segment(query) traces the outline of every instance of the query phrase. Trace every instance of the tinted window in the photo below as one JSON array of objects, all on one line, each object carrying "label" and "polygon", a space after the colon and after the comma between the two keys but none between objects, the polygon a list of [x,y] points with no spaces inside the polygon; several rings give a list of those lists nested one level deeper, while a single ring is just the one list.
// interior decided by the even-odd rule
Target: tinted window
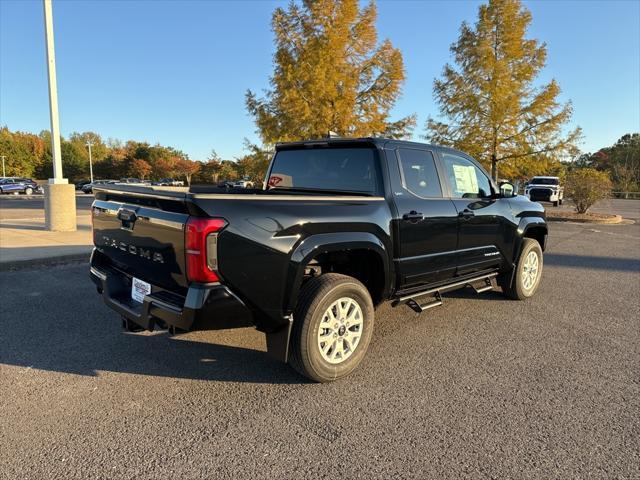
[{"label": "tinted window", "polygon": [[437,173],[433,156],[430,152],[412,149],[399,149],[398,152],[402,169],[403,183],[405,188],[414,194],[420,197],[440,197],[442,193]]},{"label": "tinted window", "polygon": [[555,178],[544,178],[534,177],[530,183],[534,184],[553,185],[557,185],[559,184],[559,180]]},{"label": "tinted window", "polygon": [[492,192],[489,180],[482,170],[477,167],[474,163],[462,157],[447,153],[443,153],[443,161],[449,184],[451,188],[453,197],[460,198],[485,198],[490,196]]},{"label": "tinted window", "polygon": [[381,193],[380,177],[376,151],[371,148],[308,148],[299,150],[284,150],[277,152],[274,159],[268,184],[270,188],[283,189],[289,188],[318,189],[336,190],[377,194]]}]

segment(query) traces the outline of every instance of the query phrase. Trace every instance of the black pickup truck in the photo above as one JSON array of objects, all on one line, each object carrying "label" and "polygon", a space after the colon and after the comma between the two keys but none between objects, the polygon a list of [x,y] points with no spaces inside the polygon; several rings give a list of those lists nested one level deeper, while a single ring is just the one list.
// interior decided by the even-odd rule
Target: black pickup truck
[{"label": "black pickup truck", "polygon": [[442,303],[442,292],[469,286],[479,292],[498,287],[510,298],[524,299],[534,294],[540,282],[547,231],[544,208],[522,196],[514,195],[512,184],[495,185],[474,158],[453,149],[397,140],[365,138],[318,140],[277,145],[263,189],[221,189],[207,186],[187,188],[104,185],[95,187],[96,197],[92,209],[94,249],[91,260],[91,277],[104,301],[121,316],[128,330],[166,328],[173,332],[197,329],[218,329],[252,325],[266,334],[268,353],[286,362],[314,381],[331,381],[349,374],[362,361],[372,337],[375,307],[385,301],[408,306],[419,312]]}]

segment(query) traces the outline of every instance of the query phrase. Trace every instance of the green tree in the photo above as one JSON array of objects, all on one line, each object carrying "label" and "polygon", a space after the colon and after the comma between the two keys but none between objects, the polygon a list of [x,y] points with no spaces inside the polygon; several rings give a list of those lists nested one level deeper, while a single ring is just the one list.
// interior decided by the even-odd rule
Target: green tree
[{"label": "green tree", "polygon": [[555,79],[541,86],[535,81],[547,61],[546,44],[525,36],[532,17],[519,0],[491,0],[479,8],[477,22],[473,27],[463,22],[458,40],[450,47],[457,66],[446,65],[441,78],[434,81],[434,96],[439,106],[442,122],[429,117],[427,124],[427,138],[432,142],[452,146],[467,152],[489,166],[495,179],[499,162],[507,165],[512,171],[517,170],[518,163],[527,158],[559,158],[564,154],[576,152],[576,144],[582,135],[579,127],[565,134],[564,128],[572,116],[571,102],[562,104],[558,99],[560,88]]},{"label": "green tree", "polygon": [[20,132],[12,132],[5,126],[0,129],[0,155],[5,155],[5,171],[7,176],[33,176],[40,170],[45,159],[45,154],[46,148],[45,143],[40,136],[28,133]]},{"label": "green tree", "polygon": [[229,181],[236,180],[239,176],[236,162],[225,160],[221,162],[221,167],[219,173],[219,179],[222,180]]},{"label": "green tree", "polygon": [[245,140],[245,147],[249,152],[237,160],[238,170],[241,176],[249,178],[255,185],[259,185],[264,181],[266,174],[273,152],[262,149]]},{"label": "green tree", "polygon": [[301,5],[291,2],[287,9],[277,8],[271,18],[276,47],[274,72],[270,80],[271,87],[262,99],[249,90],[246,95],[247,109],[254,118],[263,143],[269,145],[281,141],[289,141],[325,137],[330,129],[344,136],[361,136],[384,135],[399,137],[406,136],[415,123],[414,115],[394,122],[389,120],[390,112],[400,94],[405,76],[402,55],[387,39],[378,45],[375,23],[377,14],[375,5],[370,3],[361,9],[357,0],[304,0]]}]

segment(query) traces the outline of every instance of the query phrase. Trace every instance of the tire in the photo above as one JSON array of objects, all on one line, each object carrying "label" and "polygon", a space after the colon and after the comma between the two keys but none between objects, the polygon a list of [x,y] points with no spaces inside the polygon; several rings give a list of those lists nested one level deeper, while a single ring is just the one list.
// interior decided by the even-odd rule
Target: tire
[{"label": "tire", "polygon": [[563,203],[563,198],[560,198],[558,203],[560,204],[558,205],[562,205]]},{"label": "tire", "polygon": [[554,201],[553,204],[554,207],[558,207],[559,202],[558,201]]},{"label": "tire", "polygon": [[33,193],[33,189],[31,187],[27,187],[24,192],[25,195],[32,195]]},{"label": "tire", "polygon": [[[354,278],[342,274],[328,273],[312,279],[307,282],[301,291],[295,311],[291,339],[289,364],[298,372],[316,382],[329,382],[347,376],[360,364],[365,355],[372,337],[374,325],[374,309],[371,297],[364,285]],[[342,314],[339,309],[345,310]],[[352,344],[349,340],[357,342]]]},{"label": "tire", "polygon": [[[524,238],[522,247],[518,261],[512,278],[510,284],[502,286],[503,293],[509,298],[516,300],[524,300],[534,295],[540,283],[543,269],[543,253],[540,245],[536,240],[529,238]],[[535,277],[526,279],[525,268],[530,272],[533,265],[531,254],[536,256]]]}]

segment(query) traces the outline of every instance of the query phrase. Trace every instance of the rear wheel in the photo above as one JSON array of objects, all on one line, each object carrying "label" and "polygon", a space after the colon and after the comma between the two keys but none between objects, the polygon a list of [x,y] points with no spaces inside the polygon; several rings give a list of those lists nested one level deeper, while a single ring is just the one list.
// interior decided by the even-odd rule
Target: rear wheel
[{"label": "rear wheel", "polygon": [[554,201],[553,204],[554,207],[557,207],[559,203],[558,201]]},{"label": "rear wheel", "polygon": [[364,357],[372,336],[374,325],[374,307],[369,293],[362,283],[349,276],[332,273],[328,273],[308,281],[302,290],[294,315],[294,322],[292,334],[290,364],[301,374],[317,382],[326,382],[336,380],[349,374],[358,366]]},{"label": "rear wheel", "polygon": [[503,284],[502,289],[504,293],[507,297],[512,299],[523,300],[534,295],[539,285],[542,276],[543,260],[543,253],[540,245],[536,240],[529,238],[524,238],[521,253],[512,276],[511,282],[507,285]]}]

